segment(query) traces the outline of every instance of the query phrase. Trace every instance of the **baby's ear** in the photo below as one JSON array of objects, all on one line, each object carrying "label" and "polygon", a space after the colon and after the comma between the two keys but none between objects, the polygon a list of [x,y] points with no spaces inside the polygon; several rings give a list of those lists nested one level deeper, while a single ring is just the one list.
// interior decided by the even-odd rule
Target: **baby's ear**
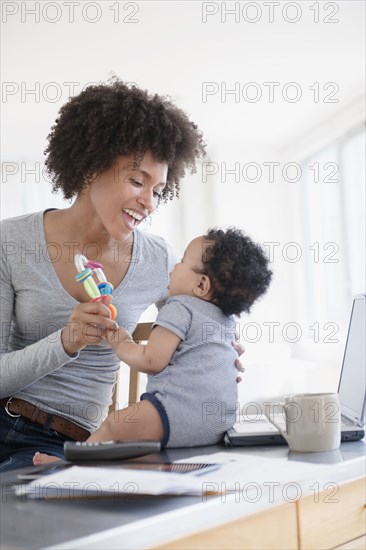
[{"label": "baby's ear", "polygon": [[211,290],[211,282],[208,276],[203,274],[201,274],[194,289],[194,292],[197,297],[202,299],[206,299],[209,297]]}]

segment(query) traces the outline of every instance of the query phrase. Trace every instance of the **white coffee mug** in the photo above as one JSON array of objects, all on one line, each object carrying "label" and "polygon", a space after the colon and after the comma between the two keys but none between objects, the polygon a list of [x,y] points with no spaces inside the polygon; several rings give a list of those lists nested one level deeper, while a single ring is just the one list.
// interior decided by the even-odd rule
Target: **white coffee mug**
[{"label": "white coffee mug", "polygon": [[[301,452],[318,452],[331,451],[339,448],[341,436],[341,421],[339,395],[335,393],[320,393],[316,394],[308,394],[292,395],[285,397],[284,402],[269,404],[266,405],[266,415],[270,421],[280,432],[287,442],[292,451]],[[284,412],[286,424],[286,431],[284,431],[282,426],[277,423],[274,417],[274,410],[275,406],[280,406]]]}]

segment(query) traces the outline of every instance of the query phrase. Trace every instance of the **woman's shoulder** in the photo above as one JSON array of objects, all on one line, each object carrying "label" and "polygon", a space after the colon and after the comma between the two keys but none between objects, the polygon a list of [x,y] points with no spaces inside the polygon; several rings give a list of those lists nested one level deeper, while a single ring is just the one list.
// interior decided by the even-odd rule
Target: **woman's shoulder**
[{"label": "woman's shoulder", "polygon": [[138,230],[136,232],[136,243],[137,247],[136,254],[140,254],[146,260],[157,261],[160,257],[165,262],[167,261],[170,269],[174,266],[177,261],[176,256],[171,246],[163,237],[150,233]]},{"label": "woman's shoulder", "polygon": [[33,227],[38,227],[40,221],[43,215],[42,211],[38,212],[30,213],[4,219],[0,221],[1,227],[1,234],[4,238],[5,234],[9,237],[13,234],[19,236],[19,234],[24,234],[24,236],[30,236]]},{"label": "woman's shoulder", "polygon": [[152,233],[148,233],[144,231],[140,230],[135,230],[138,237],[138,243],[142,246],[148,246],[166,249],[169,245],[166,240],[162,237],[158,235]]}]

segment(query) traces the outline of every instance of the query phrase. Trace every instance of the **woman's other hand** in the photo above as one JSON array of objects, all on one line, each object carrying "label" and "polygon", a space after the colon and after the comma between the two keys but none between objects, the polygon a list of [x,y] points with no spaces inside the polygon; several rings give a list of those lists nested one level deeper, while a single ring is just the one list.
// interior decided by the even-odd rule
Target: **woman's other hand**
[{"label": "woman's other hand", "polygon": [[[245,348],[243,344],[236,340],[232,340],[232,345],[237,353],[239,357],[245,352]],[[243,373],[245,370],[243,366],[242,365],[240,358],[239,358],[235,360],[235,366],[239,373]],[[242,381],[242,378],[239,374],[236,379],[236,382],[239,383]]]}]

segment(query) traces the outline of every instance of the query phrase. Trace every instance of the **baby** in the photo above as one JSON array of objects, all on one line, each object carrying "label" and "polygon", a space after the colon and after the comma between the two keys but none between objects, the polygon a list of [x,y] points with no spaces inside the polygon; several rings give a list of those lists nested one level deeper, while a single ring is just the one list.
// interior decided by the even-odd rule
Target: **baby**
[{"label": "baby", "polygon": [[[268,268],[268,260],[261,248],[240,230],[233,228],[227,230],[211,229],[206,234],[191,241],[186,249],[183,257],[170,274],[169,299],[159,312],[147,345],[137,344],[123,328],[106,332],[106,338],[118,357],[134,369],[148,374],[146,393],[142,394],[140,402],[110,413],[96,432],[86,441],[95,442],[114,440],[159,440],[163,447],[192,447],[218,443],[226,432],[235,422],[237,396],[236,369],[234,363],[237,355],[231,344],[235,333],[235,315],[249,311],[255,300],[265,293],[271,281],[272,273]],[[33,463],[38,464],[49,460],[46,455],[36,453]]]}]

